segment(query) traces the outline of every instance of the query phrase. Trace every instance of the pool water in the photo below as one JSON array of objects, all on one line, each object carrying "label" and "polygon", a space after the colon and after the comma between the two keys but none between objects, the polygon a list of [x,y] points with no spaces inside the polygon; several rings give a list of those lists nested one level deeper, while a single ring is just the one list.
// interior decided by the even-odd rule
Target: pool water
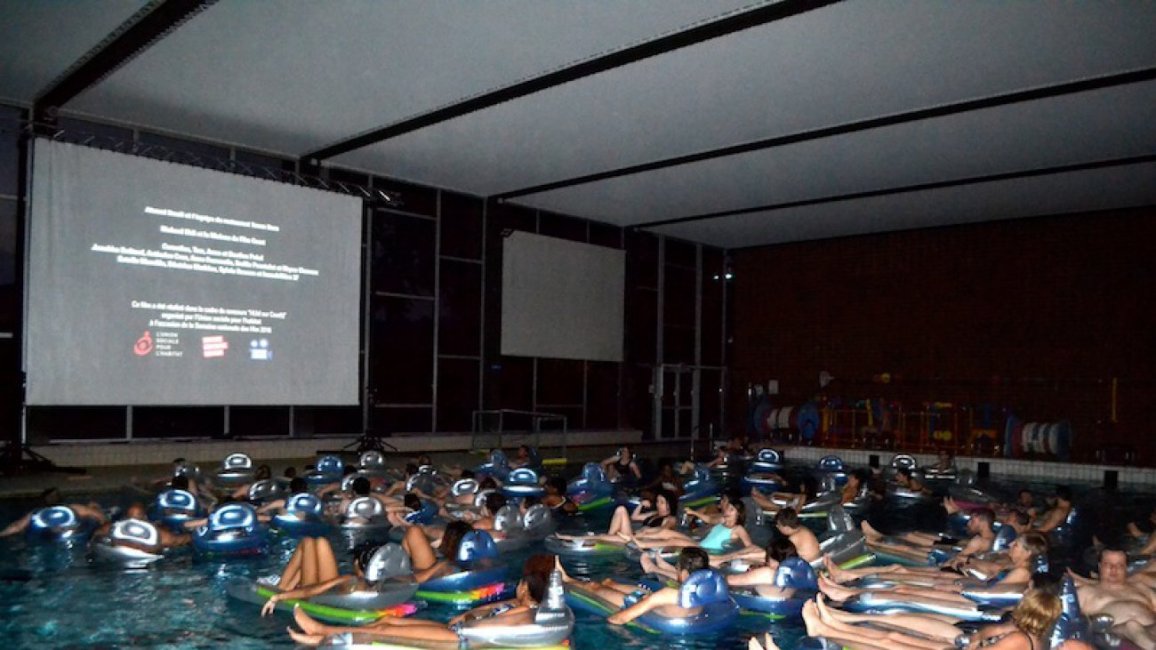
[{"label": "pool water", "polygon": [[[261,618],[257,607],[226,598],[223,585],[234,577],[253,578],[278,574],[292,553],[294,541],[278,540],[269,556],[242,560],[198,560],[185,550],[143,569],[128,570],[109,564],[89,563],[83,548],[28,544],[20,537],[0,539],[0,635],[7,647],[18,648],[282,648],[295,647],[284,630],[292,621],[284,612]],[[572,644],[576,649],[645,648],[678,648],[683,649],[744,648],[750,636],[769,630],[785,650],[793,649],[804,633],[801,621],[773,621],[760,615],[744,614],[731,632],[699,638],[662,637],[606,624],[601,618],[579,612]],[[1077,507],[1081,513],[1075,550],[1053,554],[1054,566],[1078,565],[1079,552],[1093,531],[1146,515],[1156,497],[1149,490],[1131,489],[1112,492],[1076,485]],[[888,532],[935,526],[944,516],[932,503],[900,508],[887,503],[870,514],[871,520]],[[641,574],[637,565],[617,556],[565,561],[568,571],[574,576],[634,578]],[[566,532],[605,529],[608,513],[588,517],[577,517],[562,524]],[[1002,491],[1010,498],[1024,485],[1043,495],[1053,490],[1054,484],[1025,484],[1021,482],[997,481],[982,487]],[[5,525],[33,507],[31,500],[0,501],[0,525]],[[104,506],[124,506],[141,495],[127,492],[93,495]],[[417,616],[445,621],[457,612],[447,606],[431,605]],[[532,547],[505,555],[514,567],[540,548]],[[819,531],[824,522],[809,521]]]}]

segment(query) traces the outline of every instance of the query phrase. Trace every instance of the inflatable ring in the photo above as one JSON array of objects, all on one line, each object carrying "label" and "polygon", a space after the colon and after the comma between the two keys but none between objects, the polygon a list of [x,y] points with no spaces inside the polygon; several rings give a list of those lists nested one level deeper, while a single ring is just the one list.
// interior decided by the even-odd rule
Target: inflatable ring
[{"label": "inflatable ring", "polygon": [[221,467],[216,474],[215,481],[219,486],[234,487],[253,481],[255,470],[252,459],[244,453],[234,453],[227,456],[222,462]]},{"label": "inflatable ring", "polygon": [[323,514],[323,505],[317,497],[308,493],[300,493],[287,498],[285,505],[285,511],[274,516],[271,521],[272,528],[278,533],[292,537],[312,537],[328,535],[333,529],[332,524],[325,520]]},{"label": "inflatable ring", "polygon": [[[637,618],[627,625],[650,633],[676,635],[699,635],[714,634],[731,627],[738,618],[739,608],[730,595],[724,578],[715,569],[704,569],[694,572],[679,588],[678,606],[685,608],[701,608],[698,614],[685,617],[667,617],[652,611]],[[595,592],[576,583],[572,583],[567,590],[567,602],[574,608],[604,616],[620,610]]]},{"label": "inflatable ring", "polygon": [[268,549],[268,541],[265,529],[259,525],[256,512],[251,505],[244,503],[230,503],[222,506],[210,515],[208,523],[197,529],[192,536],[192,543],[195,550],[202,555],[219,556],[239,556],[264,554]]},{"label": "inflatable ring", "polygon": [[[356,608],[352,609],[316,602],[318,597],[310,599],[293,599],[278,601],[275,607],[280,611],[290,612],[298,606],[309,615],[319,620],[341,625],[362,625],[376,621],[384,617],[403,617],[414,614],[420,607],[417,603],[404,602],[375,609]],[[278,593],[275,588],[256,581],[244,579],[234,579],[226,583],[225,590],[231,598],[257,605],[264,605],[270,597]],[[407,595],[402,601],[411,597]]]},{"label": "inflatable ring", "polygon": [[346,633],[329,637],[321,647],[325,648],[349,650],[363,648],[378,650],[393,648],[399,650],[458,650],[463,647],[506,648],[536,648],[540,650],[568,650],[570,646],[567,640],[572,633],[575,621],[574,614],[566,604],[565,594],[561,574],[555,570],[551,576],[545,599],[536,610],[532,623],[516,625],[496,625],[492,619],[482,619],[465,623],[453,628],[459,636],[458,640],[446,642],[442,641],[403,639],[390,639],[387,635]]},{"label": "inflatable ring", "polygon": [[507,583],[508,567],[496,564],[498,549],[492,537],[486,531],[474,530],[463,536],[455,561],[459,571],[423,582],[418,586],[417,597],[429,601],[449,604],[465,608],[500,599],[506,595],[510,587]]},{"label": "inflatable ring", "polygon": [[133,519],[125,519],[113,524],[108,535],[94,540],[91,547],[94,559],[118,563],[130,568],[139,568],[163,558],[163,551],[160,546],[160,536],[154,525],[149,522]]},{"label": "inflatable ring", "polygon": [[82,542],[88,539],[95,530],[95,522],[86,517],[79,517],[72,508],[62,505],[43,508],[35,512],[30,519],[28,527],[25,532],[26,539],[31,542],[61,542],[65,543]]}]

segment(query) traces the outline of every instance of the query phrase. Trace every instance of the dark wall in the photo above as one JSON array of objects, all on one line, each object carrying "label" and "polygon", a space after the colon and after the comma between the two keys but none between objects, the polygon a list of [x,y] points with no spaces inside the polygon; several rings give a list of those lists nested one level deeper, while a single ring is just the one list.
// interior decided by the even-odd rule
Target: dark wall
[{"label": "dark wall", "polygon": [[[368,287],[366,291],[365,369],[368,408],[264,407],[198,408],[28,408],[30,440],[121,438],[130,424],[133,438],[269,435],[361,432],[364,426],[379,434],[470,431],[472,412],[481,409],[507,409],[564,414],[571,429],[651,428],[650,387],[653,366],[668,363],[709,366],[701,375],[710,399],[704,400],[699,419],[721,429],[724,306],[721,283],[704,284],[700,300],[698,276],[719,275],[724,265],[723,251],[632,232],[611,225],[486,201],[481,198],[338,169],[324,169],[319,174],[331,181],[395,192],[401,205],[370,210],[367,220]],[[521,230],[627,251],[625,363],[505,357],[500,354],[501,244],[504,231]],[[15,333],[13,338],[0,338],[0,401],[7,416],[4,430],[13,431],[21,403],[19,370],[20,282],[16,272],[19,254],[17,229],[23,183],[22,110],[0,106],[0,331]],[[63,139],[170,160],[294,182],[295,162],[259,153],[65,118],[61,123]],[[529,419],[506,420],[505,429],[529,429]]]},{"label": "dark wall", "polygon": [[[1009,410],[1028,421],[1071,421],[1076,458],[1089,460],[1116,446],[1138,450],[1141,461],[1156,462],[1156,444],[1148,434],[1156,415],[1152,393],[1156,385],[1156,308],[1151,304],[1156,277],[1156,208],[1140,210],[1028,219],[775,246],[734,252],[735,278],[733,384],[729,397],[732,427],[744,427],[748,385],[778,378],[781,387],[780,404],[800,403],[819,394],[818,375],[827,370],[837,379],[821,394],[846,406],[862,399],[884,400],[917,411],[926,403],[945,402],[978,414],[983,407],[999,427]],[[1112,378],[1117,378],[1117,426],[1111,424]]]}]

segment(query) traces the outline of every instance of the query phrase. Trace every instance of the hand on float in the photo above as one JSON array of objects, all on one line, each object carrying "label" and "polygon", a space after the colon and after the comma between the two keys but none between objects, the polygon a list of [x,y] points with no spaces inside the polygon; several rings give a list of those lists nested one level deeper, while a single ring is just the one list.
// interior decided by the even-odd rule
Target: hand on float
[{"label": "hand on float", "polygon": [[261,612],[261,617],[267,616],[273,612],[276,606],[276,603],[281,601],[280,594],[274,594],[266,601],[262,607]]}]

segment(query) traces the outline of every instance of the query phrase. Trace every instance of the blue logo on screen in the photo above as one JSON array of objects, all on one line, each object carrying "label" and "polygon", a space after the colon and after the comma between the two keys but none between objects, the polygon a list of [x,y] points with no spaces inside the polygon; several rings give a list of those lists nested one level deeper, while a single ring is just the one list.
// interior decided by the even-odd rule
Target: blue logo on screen
[{"label": "blue logo on screen", "polygon": [[268,339],[263,338],[251,340],[249,346],[249,355],[251,360],[256,360],[267,361],[272,359],[273,353],[270,347]]}]

